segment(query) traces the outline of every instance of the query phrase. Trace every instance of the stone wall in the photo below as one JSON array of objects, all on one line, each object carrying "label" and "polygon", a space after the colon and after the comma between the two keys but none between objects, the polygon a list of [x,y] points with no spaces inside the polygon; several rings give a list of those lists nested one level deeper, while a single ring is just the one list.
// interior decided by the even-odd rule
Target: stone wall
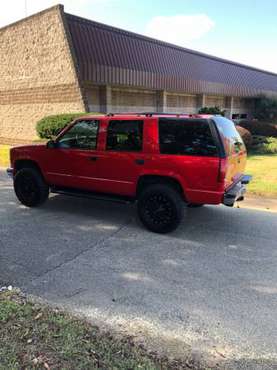
[{"label": "stone wall", "polygon": [[66,37],[66,31],[63,20],[63,10],[61,6],[56,6],[9,26],[0,29],[0,137],[23,140],[31,140],[36,137],[35,126],[37,121],[46,115],[59,113],[84,111],[85,109],[68,41]]}]

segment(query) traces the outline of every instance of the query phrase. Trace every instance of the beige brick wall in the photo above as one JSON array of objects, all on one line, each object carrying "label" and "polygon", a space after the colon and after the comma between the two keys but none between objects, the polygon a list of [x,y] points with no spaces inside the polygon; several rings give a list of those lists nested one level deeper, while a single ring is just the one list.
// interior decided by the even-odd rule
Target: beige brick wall
[{"label": "beige brick wall", "polygon": [[112,112],[130,112],[151,111],[157,111],[157,97],[155,91],[141,90],[112,88],[112,106],[111,108]]},{"label": "beige brick wall", "polygon": [[87,102],[88,104],[88,108],[89,112],[100,112],[100,102],[99,91],[99,87],[97,86],[93,87],[89,87],[85,89]]},{"label": "beige brick wall", "polygon": [[235,114],[247,114],[250,118],[253,113],[254,109],[254,99],[241,98],[235,97],[233,101],[233,109],[232,113]]},{"label": "beige brick wall", "polygon": [[37,121],[45,115],[68,112],[84,111],[85,109],[72,59],[68,42],[66,38],[62,18],[62,8],[56,6],[5,28],[0,29],[0,137],[24,139],[32,139],[36,136],[35,127]]},{"label": "beige brick wall", "polygon": [[221,109],[225,107],[225,97],[221,96],[211,96],[207,95],[206,97],[205,104],[208,107],[219,106],[217,107],[221,108]]},{"label": "beige brick wall", "polygon": [[167,106],[166,111],[170,113],[185,113],[192,114],[197,113],[197,96],[191,95],[190,95],[189,95],[167,94]]}]

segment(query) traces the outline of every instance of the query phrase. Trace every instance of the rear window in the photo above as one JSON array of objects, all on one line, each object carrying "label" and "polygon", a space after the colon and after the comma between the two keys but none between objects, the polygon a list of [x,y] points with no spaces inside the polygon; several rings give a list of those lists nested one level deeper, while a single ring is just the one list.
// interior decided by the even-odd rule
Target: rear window
[{"label": "rear window", "polygon": [[164,154],[183,155],[208,156],[217,156],[218,154],[217,148],[210,129],[208,121],[198,120],[159,118],[159,137],[160,153]]},{"label": "rear window", "polygon": [[227,157],[242,150],[246,150],[242,139],[233,122],[230,120],[226,118],[222,117],[217,117],[214,119],[223,143]]},{"label": "rear window", "polygon": [[143,121],[135,120],[110,120],[107,133],[107,142],[106,149],[114,151],[142,151],[143,135]]}]

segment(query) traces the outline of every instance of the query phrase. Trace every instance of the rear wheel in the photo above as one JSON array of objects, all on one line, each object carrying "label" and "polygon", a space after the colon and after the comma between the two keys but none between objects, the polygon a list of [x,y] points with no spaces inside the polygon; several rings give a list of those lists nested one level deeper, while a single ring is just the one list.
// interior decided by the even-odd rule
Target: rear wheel
[{"label": "rear wheel", "polygon": [[34,207],[38,206],[47,200],[49,193],[49,188],[39,171],[33,168],[23,168],[16,173],[14,180],[14,188],[16,195],[20,202],[26,206],[30,207]]},{"label": "rear wheel", "polygon": [[145,227],[154,232],[159,233],[165,233],[170,232],[176,229],[180,223],[183,217],[183,200],[180,194],[175,189],[170,186],[162,184],[157,184],[155,185],[150,185],[143,190],[138,199],[138,214],[141,221]]}]

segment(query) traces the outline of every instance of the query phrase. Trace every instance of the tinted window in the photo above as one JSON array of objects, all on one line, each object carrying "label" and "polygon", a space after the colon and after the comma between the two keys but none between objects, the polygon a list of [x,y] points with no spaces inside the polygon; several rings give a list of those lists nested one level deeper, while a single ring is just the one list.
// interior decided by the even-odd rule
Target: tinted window
[{"label": "tinted window", "polygon": [[234,123],[230,120],[226,118],[222,117],[217,117],[214,119],[215,121],[218,129],[225,149],[226,155],[231,155],[245,149],[245,147],[242,139],[239,133],[236,129]]},{"label": "tinted window", "polygon": [[99,121],[92,120],[83,121],[79,121],[64,134],[59,141],[59,148],[67,148],[78,149],[91,150],[96,149],[97,145],[97,138],[99,125]]},{"label": "tinted window", "polygon": [[107,138],[107,150],[120,151],[142,151],[143,133],[143,121],[133,120],[115,120],[110,122],[108,127]]},{"label": "tinted window", "polygon": [[197,120],[170,119],[162,118],[159,121],[159,132],[160,152],[164,154],[209,156],[217,156],[217,148],[211,133],[209,125],[207,121]]}]

